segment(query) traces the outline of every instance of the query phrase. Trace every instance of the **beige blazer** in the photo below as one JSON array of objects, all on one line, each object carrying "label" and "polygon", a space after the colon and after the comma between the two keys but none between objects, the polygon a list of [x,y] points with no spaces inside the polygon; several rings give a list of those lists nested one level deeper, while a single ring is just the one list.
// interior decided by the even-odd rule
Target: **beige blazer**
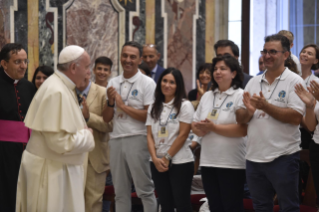
[{"label": "beige blazer", "polygon": [[106,89],[92,82],[87,98],[87,104],[89,108],[90,116],[89,120],[87,123],[88,127],[93,128],[93,134],[95,142],[95,148],[89,154],[89,161],[96,172],[101,173],[110,169],[109,166],[109,148],[108,144],[109,138],[109,132],[112,132],[113,126],[112,122],[106,124],[103,120],[102,114],[103,108],[106,102]]}]

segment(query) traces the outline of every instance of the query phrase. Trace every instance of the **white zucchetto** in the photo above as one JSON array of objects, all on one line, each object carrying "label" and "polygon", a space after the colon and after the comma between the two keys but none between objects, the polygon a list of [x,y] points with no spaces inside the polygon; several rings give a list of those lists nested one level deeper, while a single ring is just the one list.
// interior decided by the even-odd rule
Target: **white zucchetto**
[{"label": "white zucchetto", "polygon": [[59,59],[58,63],[60,64],[63,64],[68,63],[77,59],[83,54],[85,50],[81,47],[76,45],[71,45],[66,47],[60,52]]}]

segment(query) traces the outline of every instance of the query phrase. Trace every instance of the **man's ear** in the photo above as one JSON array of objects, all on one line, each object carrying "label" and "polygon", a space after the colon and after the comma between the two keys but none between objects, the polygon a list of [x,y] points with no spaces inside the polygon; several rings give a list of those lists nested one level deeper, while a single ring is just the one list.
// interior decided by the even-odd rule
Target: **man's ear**
[{"label": "man's ear", "polygon": [[3,60],[2,59],[0,65],[1,63],[1,67],[3,67],[5,71],[6,69],[7,71],[7,61]]},{"label": "man's ear", "polygon": [[70,66],[71,73],[74,75],[76,74],[76,63],[72,63]]}]

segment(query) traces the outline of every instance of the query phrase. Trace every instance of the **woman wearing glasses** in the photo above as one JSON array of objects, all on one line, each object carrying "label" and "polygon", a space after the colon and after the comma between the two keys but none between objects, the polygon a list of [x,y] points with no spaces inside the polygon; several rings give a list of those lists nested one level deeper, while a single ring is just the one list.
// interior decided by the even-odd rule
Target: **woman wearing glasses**
[{"label": "woman wearing glasses", "polygon": [[195,113],[192,125],[192,129],[194,133],[202,138],[201,146],[202,144],[200,163],[204,188],[209,203],[210,211],[239,212],[243,212],[243,196],[245,177],[245,149],[246,143],[247,125],[240,125],[236,123],[236,112],[242,100],[243,94],[242,86],[243,76],[242,70],[237,60],[230,56],[221,56],[213,59],[213,66],[212,90],[205,93],[201,99],[198,107]]},{"label": "woman wearing glasses", "polygon": [[[319,81],[317,77],[313,75],[311,70],[319,69],[319,48],[314,44],[311,44],[304,46],[300,53],[300,61],[302,72],[302,76],[308,88],[309,92],[300,84],[296,86],[296,93],[300,98],[306,105],[306,114],[302,121],[303,127],[310,131],[303,130],[303,132],[301,128],[302,135],[301,139],[305,138],[304,134],[309,133],[309,143],[307,143],[309,146],[310,160],[313,177],[317,196],[319,196],[319,126],[318,122],[319,118],[319,104],[315,104],[317,103],[313,95],[312,96],[312,91],[316,89],[315,87],[319,86]],[[309,132],[314,131],[313,140]],[[301,143],[305,145],[305,141],[303,139]]]},{"label": "woman wearing glasses", "polygon": [[189,101],[184,99],[186,96],[183,78],[181,72],[174,68],[167,68],[160,76],[155,92],[155,100],[153,105],[149,107],[147,120],[146,124],[147,128],[147,136],[148,146],[151,157],[151,168],[152,176],[159,199],[162,212],[173,212],[175,207],[178,212],[192,212],[190,196],[192,179],[194,170],[194,159],[188,142],[186,142],[191,126],[194,110],[192,105]]}]

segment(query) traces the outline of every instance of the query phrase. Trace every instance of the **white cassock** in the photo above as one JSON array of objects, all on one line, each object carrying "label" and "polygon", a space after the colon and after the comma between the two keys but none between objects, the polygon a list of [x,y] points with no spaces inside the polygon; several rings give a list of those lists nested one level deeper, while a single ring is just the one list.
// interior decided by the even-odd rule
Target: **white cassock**
[{"label": "white cassock", "polygon": [[74,90],[76,85],[61,72],[57,71],[45,81],[37,92],[30,106],[25,119],[25,125],[32,130],[31,137],[23,154],[19,175],[17,193],[16,212],[85,212],[84,196],[85,168],[87,160],[87,153],[94,148],[94,139],[92,134],[86,128],[86,124],[79,106]]}]

